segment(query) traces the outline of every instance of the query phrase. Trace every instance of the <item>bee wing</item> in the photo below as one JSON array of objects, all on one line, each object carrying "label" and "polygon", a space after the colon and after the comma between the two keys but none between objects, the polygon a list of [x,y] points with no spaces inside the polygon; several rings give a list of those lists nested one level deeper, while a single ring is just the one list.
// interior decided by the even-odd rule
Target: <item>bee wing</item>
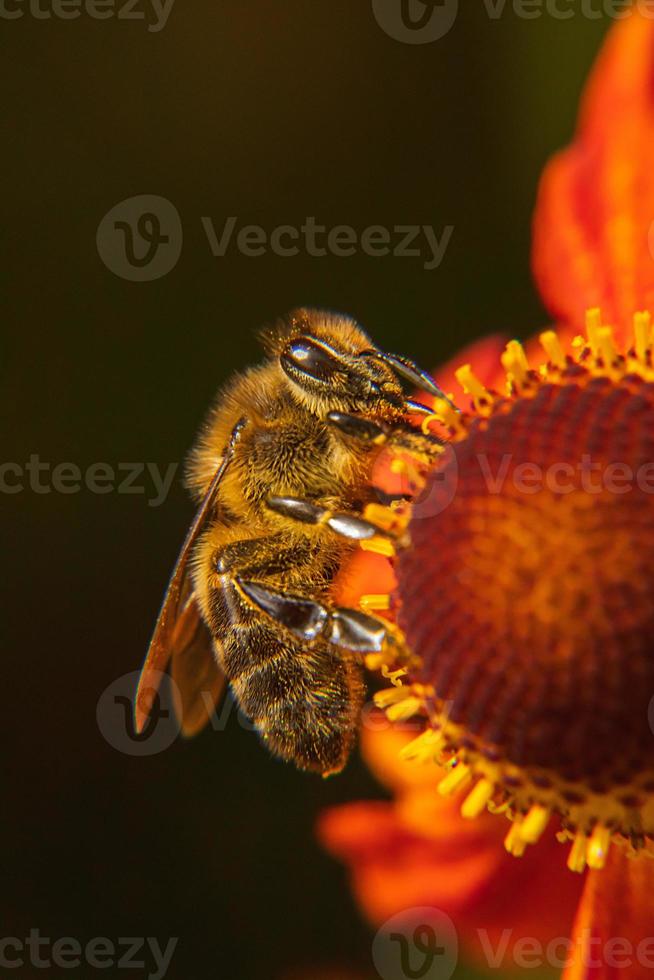
[{"label": "bee wing", "polygon": [[[204,642],[193,642],[199,618],[199,611],[191,590],[187,567],[193,548],[211,513],[219,486],[233,455],[233,450],[245,420],[241,419],[234,428],[227,448],[184,541],[169,583],[158,617],[140,677],[135,700],[135,726],[138,733],[142,731],[148,719],[153,703],[153,694],[157,689],[163,672],[173,656],[179,677],[187,678],[190,671],[179,667],[184,651],[207,673],[207,648]],[[218,683],[213,673],[211,691],[217,690]]]},{"label": "bee wing", "polygon": [[182,732],[187,737],[192,737],[205,727],[226,687],[226,680],[217,663],[212,636],[202,618],[195,596],[191,591],[175,623],[171,640],[171,673],[174,684],[174,691],[180,702],[175,705]]}]

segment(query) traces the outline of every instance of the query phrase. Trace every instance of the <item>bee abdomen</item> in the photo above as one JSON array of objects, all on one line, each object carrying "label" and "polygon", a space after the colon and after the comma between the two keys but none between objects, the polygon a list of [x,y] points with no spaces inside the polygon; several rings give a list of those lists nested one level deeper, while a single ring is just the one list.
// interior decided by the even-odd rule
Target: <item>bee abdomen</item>
[{"label": "bee abdomen", "polygon": [[317,643],[309,647],[281,635],[278,628],[260,621],[234,627],[223,639],[223,667],[242,708],[257,726],[263,739],[272,751],[302,768],[327,773],[340,770],[348,757],[355,734],[364,694],[362,671],[358,663],[336,652],[325,643]]}]

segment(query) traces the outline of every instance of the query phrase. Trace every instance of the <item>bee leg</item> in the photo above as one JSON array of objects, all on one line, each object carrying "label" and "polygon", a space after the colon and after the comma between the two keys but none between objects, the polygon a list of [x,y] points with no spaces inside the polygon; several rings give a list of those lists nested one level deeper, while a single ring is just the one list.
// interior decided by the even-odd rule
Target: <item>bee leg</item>
[{"label": "bee leg", "polygon": [[389,427],[384,424],[353,415],[336,411],[327,413],[326,421],[331,425],[347,436],[359,439],[363,442],[371,444],[382,445],[386,442],[390,431]]},{"label": "bee leg", "polygon": [[363,653],[381,651],[387,638],[387,625],[381,620],[354,609],[338,608],[331,609],[316,601],[271,590],[260,583],[236,579],[236,584],[252,603],[299,638],[309,642],[321,637],[331,644],[351,651]]},{"label": "bee leg", "polygon": [[[392,427],[380,422],[340,412],[330,412],[326,417],[327,422],[349,437],[356,438],[362,442],[380,447],[385,445],[400,449],[417,450],[431,458],[443,446],[443,440],[432,433],[424,433],[408,422],[401,420]],[[432,410],[418,402],[407,400],[407,411],[430,416]]]},{"label": "bee leg", "polygon": [[338,535],[356,541],[369,540],[377,536],[394,537],[388,531],[357,515],[344,512],[334,512],[301,498],[271,496],[267,501],[268,508],[276,513],[300,522],[313,525],[325,525]]}]

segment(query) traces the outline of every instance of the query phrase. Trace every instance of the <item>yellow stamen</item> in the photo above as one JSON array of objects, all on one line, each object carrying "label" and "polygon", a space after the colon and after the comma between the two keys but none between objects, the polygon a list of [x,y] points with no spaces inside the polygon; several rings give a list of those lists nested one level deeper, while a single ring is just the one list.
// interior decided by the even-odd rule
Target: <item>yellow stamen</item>
[{"label": "yellow stamen", "polygon": [[586,866],[586,855],[588,844],[588,839],[585,833],[579,831],[576,834],[568,856],[567,865],[570,870],[577,873],[583,872]]},{"label": "yellow stamen", "polygon": [[600,328],[597,332],[597,338],[598,352],[602,359],[605,368],[609,368],[613,365],[617,355],[617,351],[611,327],[606,326]]},{"label": "yellow stamen", "polygon": [[401,678],[407,674],[406,668],[401,668],[391,671],[385,663],[381,668],[381,672],[383,677],[391,681],[392,684],[397,687],[402,686]]},{"label": "yellow stamen", "polygon": [[551,363],[557,368],[563,370],[566,366],[566,358],[558,336],[555,331],[549,330],[540,334],[539,340],[547,355]]},{"label": "yellow stamen", "polygon": [[639,312],[634,315],[633,325],[635,341],[635,352],[636,356],[640,361],[645,362],[651,341],[651,317],[649,312]]},{"label": "yellow stamen", "polygon": [[421,423],[421,429],[424,435],[429,435],[430,431],[431,423],[436,422],[442,423],[442,418],[437,413],[432,413],[426,416],[425,416]]},{"label": "yellow stamen", "polygon": [[395,556],[395,549],[393,543],[388,539],[376,536],[367,540],[363,540],[359,543],[362,550],[378,554],[389,558]]},{"label": "yellow stamen", "polygon": [[486,388],[473,372],[470,364],[465,364],[455,371],[455,376],[465,393],[471,395],[474,401],[477,411],[482,413],[484,409],[488,410],[492,403],[492,397]]},{"label": "yellow stamen", "polygon": [[588,309],[585,317],[588,342],[593,356],[597,357],[598,353],[598,332],[601,327],[601,312],[599,308]]},{"label": "yellow stamen", "polygon": [[537,842],[542,835],[550,818],[551,813],[548,808],[538,804],[534,804],[530,809],[520,826],[520,836],[527,844],[533,844]]},{"label": "yellow stamen", "polygon": [[611,829],[599,823],[594,829],[588,842],[586,855],[586,859],[589,867],[595,869],[602,869],[606,862],[611,839]]},{"label": "yellow stamen", "polygon": [[472,777],[470,768],[466,765],[459,762],[451,770],[440,782],[437,787],[440,795],[445,796],[453,795],[456,791],[464,786]]},{"label": "yellow stamen", "polygon": [[495,784],[484,778],[478,781],[461,806],[461,813],[464,818],[469,819],[473,819],[481,814],[492,797],[495,791]]},{"label": "yellow stamen", "polygon": [[400,752],[400,757],[405,761],[413,761],[421,763],[432,762],[437,756],[443,744],[443,735],[430,728],[404,746]]},{"label": "yellow stamen", "polygon": [[424,706],[424,700],[416,696],[409,696],[402,701],[392,705],[386,709],[386,714],[390,722],[397,722],[407,720],[421,711]]},{"label": "yellow stamen", "polygon": [[373,699],[375,705],[381,709],[387,709],[392,705],[405,699],[409,694],[410,688],[406,687],[399,687],[395,686],[375,693]]},{"label": "yellow stamen", "polygon": [[520,823],[514,820],[504,840],[504,845],[508,853],[516,857],[520,857],[524,855],[528,843],[522,837]]},{"label": "yellow stamen", "polygon": [[398,512],[380,504],[368,504],[365,508],[363,514],[364,519],[385,530],[390,531],[399,527],[404,528],[408,522],[408,518],[398,513]]},{"label": "yellow stamen", "polygon": [[366,594],[360,597],[360,606],[365,611],[388,611],[391,606],[390,596],[387,594]]},{"label": "yellow stamen", "polygon": [[[423,433],[428,434],[430,423],[436,421],[457,431],[461,429],[461,422],[459,414],[447,400],[439,398],[435,398],[432,407],[432,413],[424,418],[421,424]],[[453,401],[453,395],[449,396]]]},{"label": "yellow stamen", "polygon": [[509,382],[513,382],[517,386],[523,385],[527,379],[529,367],[525,352],[520,342],[516,340],[512,340],[507,344],[506,349],[501,357],[501,362],[507,374]]}]

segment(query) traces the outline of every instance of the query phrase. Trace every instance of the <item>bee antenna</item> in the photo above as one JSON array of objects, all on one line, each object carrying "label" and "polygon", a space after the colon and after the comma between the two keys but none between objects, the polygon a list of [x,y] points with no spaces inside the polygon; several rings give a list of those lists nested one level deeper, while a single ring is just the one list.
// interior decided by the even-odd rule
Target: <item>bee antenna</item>
[{"label": "bee antenna", "polygon": [[454,409],[458,412],[458,408],[445,394],[430,375],[409,359],[403,356],[380,351],[373,349],[369,349],[361,352],[360,356],[372,358],[379,360],[391,367],[400,377],[434,397],[444,400]]}]

